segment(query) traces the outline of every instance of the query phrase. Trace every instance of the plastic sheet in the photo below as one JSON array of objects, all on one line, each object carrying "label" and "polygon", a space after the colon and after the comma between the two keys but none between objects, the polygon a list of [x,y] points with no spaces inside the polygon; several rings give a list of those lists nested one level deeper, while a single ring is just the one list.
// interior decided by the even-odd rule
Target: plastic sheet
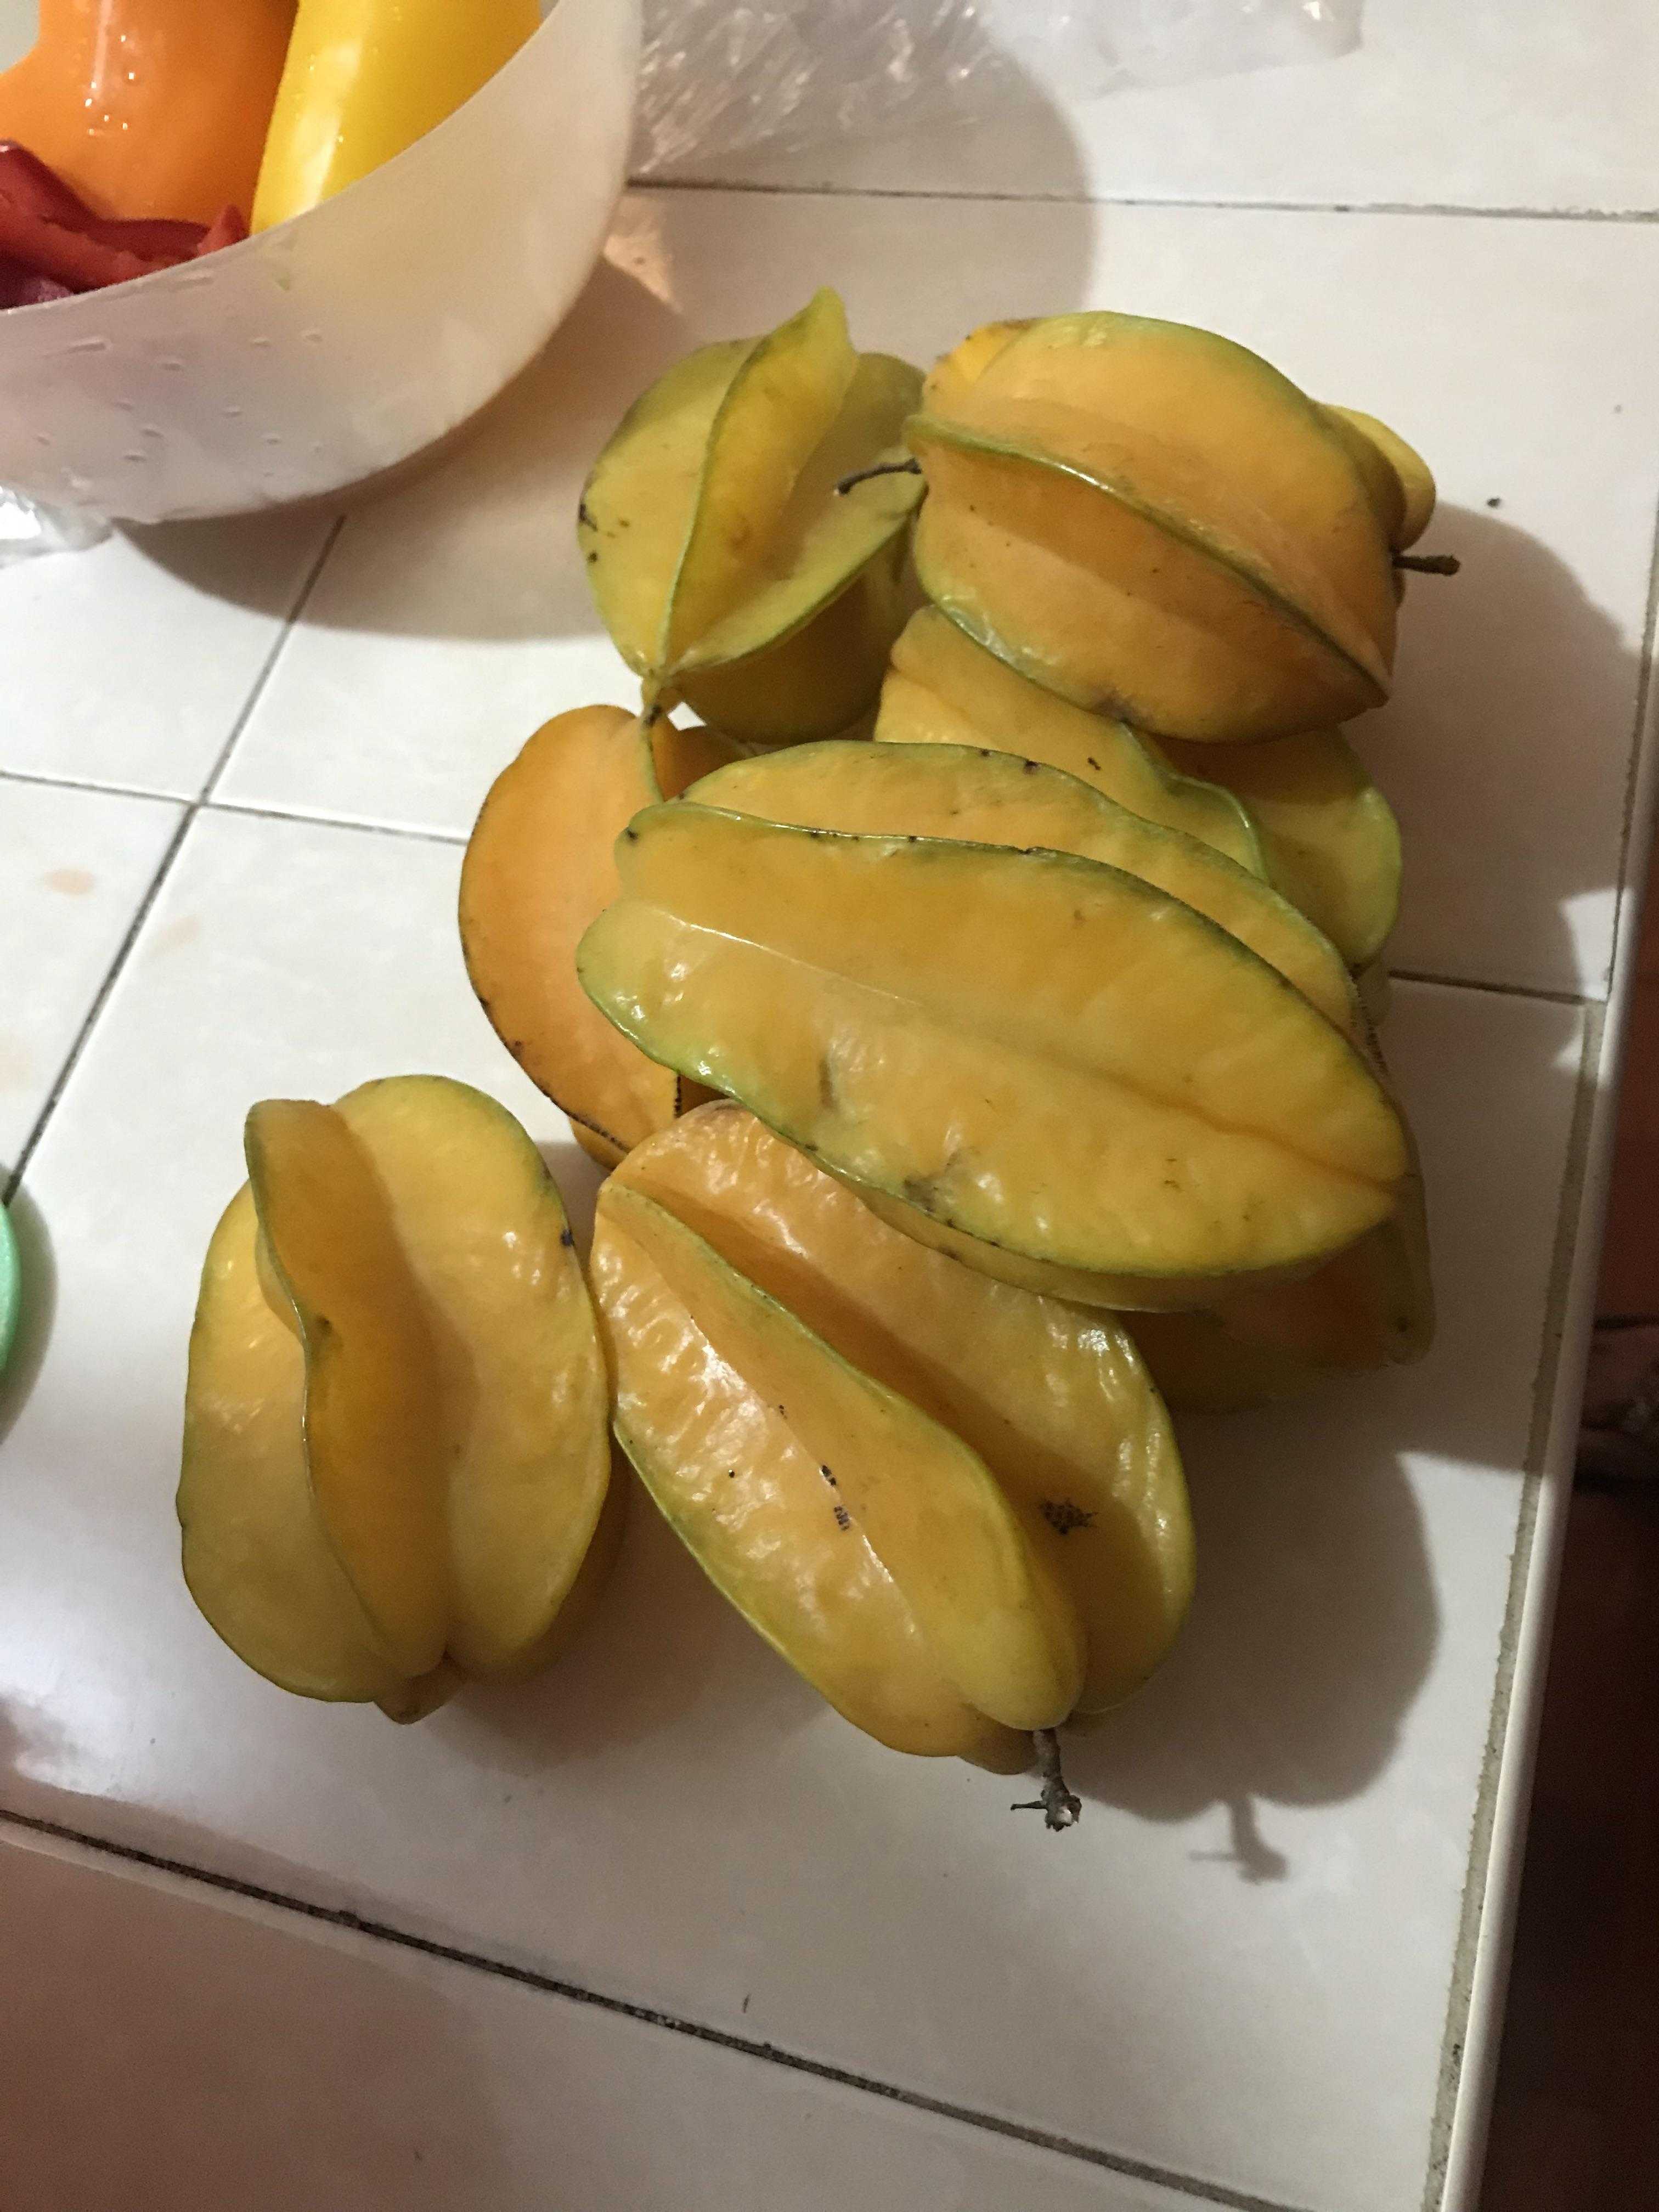
[{"label": "plastic sheet", "polygon": [[635,170],[651,174],[754,150],[799,152],[849,137],[876,137],[933,122],[985,120],[1030,82],[1076,100],[1132,84],[1176,82],[1255,67],[1334,58],[1358,45],[1363,0],[645,0],[645,43]]},{"label": "plastic sheet", "polygon": [[86,550],[110,535],[111,526],[99,516],[77,510],[49,508],[17,492],[0,489],[0,568],[39,556]]}]

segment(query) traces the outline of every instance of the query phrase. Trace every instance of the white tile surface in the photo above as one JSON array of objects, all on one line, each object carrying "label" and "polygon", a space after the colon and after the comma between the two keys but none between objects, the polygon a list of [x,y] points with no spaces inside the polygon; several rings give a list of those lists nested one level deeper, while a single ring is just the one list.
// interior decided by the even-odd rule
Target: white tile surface
[{"label": "white tile surface", "polygon": [[27,1840],[0,1840],[0,1953],[6,1963],[7,2003],[0,2011],[0,2106],[8,2191],[24,2212],[636,2212],[658,2205],[678,2212],[843,2212],[854,2203],[874,2212],[995,2212],[1041,2204],[1054,2212],[1182,2212],[1194,2199],[629,2019],[393,1948]]},{"label": "white tile surface", "polygon": [[1408,859],[1407,902],[1391,957],[1404,969],[1549,990],[1606,990],[1659,474],[1659,228],[1286,213],[675,192],[638,195],[627,205],[606,268],[547,358],[472,447],[431,480],[350,521],[231,759],[223,795],[251,804],[465,834],[491,777],[543,718],[574,703],[628,696],[626,675],[599,632],[574,544],[572,517],[583,473],[625,400],[689,343],[777,320],[819,279],[843,288],[860,342],[925,359],[988,317],[1100,303],[1209,323],[1264,350],[1311,390],[1387,415],[1425,447],[1441,478],[1445,507],[1428,542],[1465,557],[1462,577],[1413,582],[1395,702],[1354,731],[1403,819]]},{"label": "white tile surface", "polygon": [[34,558],[0,570],[0,769],[185,797],[197,795],[217,760],[331,526],[326,516],[286,516],[117,532],[90,550]]},{"label": "white tile surface", "polygon": [[0,1184],[40,1112],[176,827],[178,806],[102,793],[18,782],[0,777]]},{"label": "white tile surface", "polygon": [[[1629,211],[1659,207],[1650,127],[1659,97],[1659,21],[1646,0],[1603,0],[1594,9],[1562,7],[1552,0],[1350,0],[1330,12],[1360,20],[1360,44],[1340,59],[1237,71],[1060,103],[1032,88],[1000,96],[977,128],[894,131],[886,143],[821,149],[781,160],[754,155],[686,163],[680,173],[798,188],[820,186],[1327,204]],[[1200,21],[1247,23],[1244,9],[1219,4],[1184,11]],[[1143,10],[1097,3],[1073,13],[1134,24]]]},{"label": "white tile surface", "polygon": [[55,1247],[58,1314],[40,1375],[10,1432],[0,1507],[0,1710],[11,1738],[5,1802],[546,1969],[598,1989],[1176,2172],[1322,2212],[1397,2212],[1421,2192],[1474,1806],[1504,1616],[1578,1055],[1578,1012],[1485,993],[1402,988],[1389,1040],[1425,1140],[1446,1322],[1430,1364],[1285,1411],[1191,1433],[1202,1589],[1188,1638],[1152,1691],[1073,1756],[1091,1804],[1082,1829],[1059,1841],[1006,1812],[1006,1789],[973,1771],[896,1760],[829,1715],[714,1596],[647,1507],[636,1515],[619,1580],[596,1632],[542,1683],[466,1702],[414,1732],[289,1700],[241,1671],[192,1614],[178,1578],[171,1510],[185,1334],[199,1250],[239,1171],[240,1116],[254,1096],[297,1087],[328,1096],[367,1073],[432,1066],[483,1080],[556,1134],[469,1003],[448,919],[459,854],[439,845],[210,814],[192,832],[27,1178]]}]

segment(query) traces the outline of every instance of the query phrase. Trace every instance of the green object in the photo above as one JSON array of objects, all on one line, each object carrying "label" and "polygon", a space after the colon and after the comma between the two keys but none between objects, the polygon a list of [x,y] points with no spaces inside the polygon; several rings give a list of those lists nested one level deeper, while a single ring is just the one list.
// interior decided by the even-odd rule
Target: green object
[{"label": "green object", "polygon": [[14,1345],[21,1304],[21,1264],[9,1214],[3,1206],[0,1206],[0,1372],[4,1370]]}]

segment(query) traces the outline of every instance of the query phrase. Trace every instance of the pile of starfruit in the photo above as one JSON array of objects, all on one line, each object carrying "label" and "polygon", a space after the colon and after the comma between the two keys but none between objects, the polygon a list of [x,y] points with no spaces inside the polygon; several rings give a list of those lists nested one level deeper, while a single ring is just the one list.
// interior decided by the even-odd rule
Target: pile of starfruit
[{"label": "pile of starfruit", "polygon": [[[628,413],[585,487],[578,532],[600,614],[643,690],[640,711],[578,709],[537,733],[489,793],[466,854],[459,917],[469,973],[499,1036],[604,1164],[587,1308],[562,1290],[571,1373],[602,1346],[615,1438],[711,1579],[832,1705],[887,1745],[1018,1769],[1040,1739],[1050,1821],[1070,1816],[1050,1732],[1132,1692],[1170,1650],[1193,1588],[1193,1536],[1169,1406],[1224,1412],[1422,1355],[1433,1329],[1423,1195],[1413,1139],[1374,1037],[1376,964],[1399,902],[1397,825],[1338,725],[1388,696],[1403,567],[1435,503],[1424,463],[1380,422],[1314,401],[1244,347],[1196,329],[1104,313],[987,326],[922,376],[854,346],[830,292],[767,337],[706,347],[672,369]],[[589,1394],[548,1467],[564,1541],[512,1638],[479,1638],[499,1564],[487,1547],[447,1569],[453,1629],[401,1654],[406,1700],[437,1666],[515,1665],[583,1581],[606,1495]],[[266,1262],[246,1205],[209,1289],[252,1305]],[[310,1337],[270,1169],[255,1167],[258,1231]],[[492,1358],[529,1324],[503,1297]]]}]

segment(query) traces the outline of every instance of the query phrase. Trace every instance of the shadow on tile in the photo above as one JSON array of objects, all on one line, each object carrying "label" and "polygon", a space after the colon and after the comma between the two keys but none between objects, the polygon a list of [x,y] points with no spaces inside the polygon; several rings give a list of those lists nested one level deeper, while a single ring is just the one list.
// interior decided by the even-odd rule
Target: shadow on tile
[{"label": "shadow on tile", "polygon": [[1438,1619],[1420,1510],[1392,1449],[1355,1459],[1349,1449],[1339,1470],[1307,1449],[1311,1422],[1306,1410],[1182,1425],[1200,1540],[1200,1590],[1186,1631],[1164,1669],[1132,1704],[1092,1724],[1066,1750],[1067,1778],[1083,1794],[1157,1821],[1187,1821],[1214,1805],[1226,1808],[1232,1827],[1229,1858],[1248,1881],[1284,1879],[1294,1869],[1260,1824],[1260,1805],[1310,1806],[1351,1799],[1385,1768],[1435,1654]]},{"label": "shadow on tile", "polygon": [[[51,1336],[57,1304],[57,1271],[51,1240],[45,1220],[25,1188],[17,1191],[9,1206],[21,1273],[21,1298],[18,1329],[10,1360],[0,1379],[0,1444],[2,1448],[27,1401],[40,1370]],[[0,1190],[7,1179],[0,1171]]]},{"label": "shadow on tile", "polygon": [[629,1487],[629,1524],[620,1559],[605,1597],[570,1651],[546,1673],[522,1683],[490,1686],[466,1692],[422,1726],[482,1771],[532,1778],[566,1765],[606,1759],[625,1746],[647,1742],[682,1725],[696,1730],[696,1711],[707,1708],[713,1725],[772,1741],[817,1718],[823,1709],[815,1694],[760,1643],[748,1625],[710,1584],[626,1466],[617,1475]]},{"label": "shadow on tile", "polygon": [[[574,543],[574,491],[627,396],[683,348],[680,318],[631,275],[605,261],[551,343],[470,427],[395,488],[364,499],[351,514],[304,615],[308,626],[493,641],[548,639],[593,629],[595,622]],[[144,556],[196,586],[235,599],[242,597],[239,573],[204,555],[204,538],[191,529],[133,528],[128,535]],[[359,532],[380,542],[380,558],[356,559]],[[385,568],[398,569],[397,588],[386,588]],[[489,547],[487,560],[469,558],[472,546]],[[413,547],[421,549],[411,574],[407,567]]]},{"label": "shadow on tile", "polygon": [[[1412,577],[1405,601],[1394,694],[1387,707],[1350,725],[1354,741],[1401,818],[1407,875],[1401,925],[1389,957],[1396,967],[1555,988],[1605,989],[1598,954],[1580,986],[1571,942],[1571,908],[1613,889],[1607,859],[1626,795],[1624,766],[1633,750],[1641,660],[1562,561],[1535,538],[1488,511],[1449,507],[1437,513],[1423,549],[1457,555],[1464,565],[1456,578]],[[1607,726],[1587,732],[1587,716]]]},{"label": "shadow on tile", "polygon": [[[1448,1571],[1444,1545],[1431,1564],[1418,1493],[1474,1477],[1511,1487],[1527,1440],[1528,1386],[1553,1355],[1541,1286],[1542,1259],[1554,1239],[1565,1140],[1577,1097],[1577,1015],[1488,994],[1403,985],[1384,1037],[1423,1140],[1439,1316],[1437,1345],[1420,1367],[1332,1383],[1297,1403],[1230,1419],[1180,1419],[1198,1535],[1199,1582],[1192,1617],[1170,1660],[1136,1700],[1095,1725],[1066,1762],[1074,1788],[1154,1820],[1182,1820],[1222,1806],[1233,1821],[1232,1856],[1246,1880],[1273,1879],[1292,1872],[1258,1816],[1263,1806],[1317,1806],[1353,1798],[1387,1768],[1434,1658],[1441,1624],[1434,1575]],[[1468,1067],[1485,1070],[1486,1096],[1467,1090]]]},{"label": "shadow on tile", "polygon": [[[756,329],[780,306],[771,276],[784,273],[787,306],[799,306],[818,282],[839,283],[848,294],[855,337],[873,344],[858,290],[884,305],[856,194],[815,203],[809,228],[775,195],[746,191],[735,198],[736,220],[698,221],[705,194],[694,189],[643,190],[624,201],[605,257],[569,317],[539,358],[449,447],[416,464],[394,489],[379,488],[354,511],[304,611],[306,627],[435,639],[537,643],[599,633],[574,539],[575,504],[590,466],[632,400],[696,343],[738,333],[695,312],[709,299],[730,300],[732,321]],[[999,73],[1018,106],[1024,130],[1053,142],[1051,166],[1066,173],[1079,198],[1052,204],[1044,258],[1056,310],[1078,305],[1091,262],[1095,214],[1084,200],[1084,169],[1068,124],[1036,85],[998,56]],[[201,588],[240,599],[247,586],[199,535],[188,529],[130,531],[142,553]],[[890,273],[884,289],[927,301],[936,267],[917,246],[917,264]],[[793,219],[799,229],[781,248],[771,234]],[[952,290],[960,270],[938,270],[938,286]],[[947,325],[936,333],[941,348],[961,334]],[[756,234],[745,251],[744,225]]]}]

